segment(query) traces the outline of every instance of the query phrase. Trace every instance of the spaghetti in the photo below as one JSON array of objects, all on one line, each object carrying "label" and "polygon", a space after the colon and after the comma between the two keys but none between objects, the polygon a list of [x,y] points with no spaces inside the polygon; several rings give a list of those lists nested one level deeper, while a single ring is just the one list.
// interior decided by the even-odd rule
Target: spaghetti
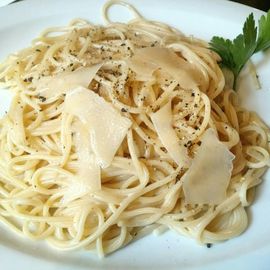
[{"label": "spaghetti", "polygon": [[[103,8],[105,26],[95,25],[81,19],[75,19],[68,26],[45,29],[33,42],[31,46],[9,57],[0,65],[0,84],[15,93],[8,113],[1,119],[0,146],[0,221],[14,231],[34,240],[44,239],[55,247],[65,250],[72,250],[80,248],[97,250],[100,255],[108,254],[151,232],[169,228],[203,243],[214,243],[235,237],[243,232],[248,224],[245,207],[251,204],[255,188],[261,181],[261,177],[269,164],[269,129],[255,113],[246,110],[239,106],[236,92],[225,86],[225,79],[218,64],[219,56],[209,49],[206,42],[186,36],[165,24],[146,20],[129,4],[119,1],[109,1]],[[96,68],[91,81],[88,75],[85,88],[94,93],[105,104],[115,111],[115,117],[125,118],[127,131],[111,162],[100,167],[100,188],[76,191],[79,181],[82,158],[78,152],[79,147],[85,150],[87,146],[78,112],[71,113],[72,109],[66,105],[67,99],[75,99],[64,86],[65,80],[75,88],[80,85],[72,74],[78,75],[84,68]],[[203,139],[208,129],[212,132],[234,158],[229,160],[233,165],[225,196],[219,203],[187,203],[183,180],[204,143]],[[123,4],[133,12],[135,19],[126,24],[111,22],[107,14],[109,7],[113,4]],[[167,111],[167,125],[172,135],[171,140],[178,140],[177,145],[170,147],[170,141],[166,139],[168,132],[163,133],[158,114]],[[181,146],[181,155],[174,151]],[[178,158],[186,155],[185,162]],[[95,125],[91,119],[90,129]],[[49,83],[57,77],[57,82]],[[166,62],[172,56],[172,62]]]}]

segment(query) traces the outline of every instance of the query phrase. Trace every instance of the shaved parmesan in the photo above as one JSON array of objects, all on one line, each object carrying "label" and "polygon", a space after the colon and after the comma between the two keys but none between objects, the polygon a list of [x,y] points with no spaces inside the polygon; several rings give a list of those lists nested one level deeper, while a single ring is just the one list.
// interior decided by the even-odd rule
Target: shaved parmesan
[{"label": "shaved parmesan", "polygon": [[100,170],[100,169],[95,159],[95,155],[92,151],[88,132],[84,125],[82,124],[77,123],[75,127],[75,134],[76,134],[75,138],[75,142],[76,152],[78,156],[79,166],[79,174],[83,179],[87,179],[91,178],[91,186],[92,190],[97,190],[101,189]]},{"label": "shaved parmesan", "polygon": [[136,73],[137,79],[146,80],[150,80],[154,71],[160,68],[164,71],[170,74],[174,79],[178,81],[181,86],[186,89],[191,89],[198,85],[200,80],[198,72],[191,64],[180,57],[170,49],[166,48],[156,48],[153,47],[149,48],[145,48],[137,50],[134,55],[128,62],[129,67]]},{"label": "shaved parmesan", "polygon": [[41,95],[47,98],[58,96],[64,94],[73,89],[79,86],[86,87],[86,89],[91,82],[102,65],[103,64],[97,64],[90,67],[81,68],[73,72],[64,72],[58,75],[49,77],[45,77],[40,80],[38,86],[37,84],[37,89]]},{"label": "shaved parmesan", "polygon": [[175,131],[172,126],[172,118],[171,105],[171,101],[170,101],[158,111],[150,116],[155,128],[158,135],[162,143],[172,158],[179,166],[183,167],[187,167],[189,164],[190,160],[188,156],[187,150],[184,146],[180,144],[180,141]]},{"label": "shaved parmesan", "polygon": [[111,163],[128,130],[132,123],[128,118],[122,116],[112,105],[112,104],[106,101],[101,97],[92,91],[82,87],[78,87],[67,94],[65,101],[65,110],[70,113],[78,117],[83,122],[89,133],[89,139],[98,164],[103,168],[108,167]]},{"label": "shaved parmesan", "polygon": [[196,155],[192,162],[191,166],[183,177],[183,187],[186,203],[191,204],[210,204],[212,205],[221,203],[226,197],[226,191],[230,180],[233,167],[233,160],[235,157],[224,144],[219,141],[213,129],[208,129],[204,134],[202,138],[201,145],[198,150]]},{"label": "shaved parmesan", "polygon": [[74,139],[76,152],[78,156],[78,170],[74,178],[70,179],[71,183],[66,190],[62,202],[69,202],[81,197],[91,192],[96,191],[101,189],[101,177],[100,168],[97,163],[95,156],[91,148],[88,131],[81,122],[77,122],[73,125],[73,129],[75,132],[75,137]]}]

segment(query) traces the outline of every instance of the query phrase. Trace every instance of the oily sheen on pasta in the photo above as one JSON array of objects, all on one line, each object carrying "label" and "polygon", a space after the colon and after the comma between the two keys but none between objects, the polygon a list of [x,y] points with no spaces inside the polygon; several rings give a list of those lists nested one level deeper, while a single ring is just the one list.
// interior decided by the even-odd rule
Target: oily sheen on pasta
[{"label": "oily sheen on pasta", "polygon": [[[14,95],[8,112],[0,121],[0,221],[13,231],[34,240],[44,239],[53,246],[62,250],[87,249],[95,250],[101,255],[108,254],[153,231],[159,232],[170,229],[203,243],[214,243],[235,237],[246,229],[248,221],[245,209],[252,201],[255,187],[261,182],[261,177],[269,164],[269,129],[254,112],[250,112],[239,106],[236,92],[225,85],[225,79],[218,64],[220,57],[208,48],[208,43],[193,37],[188,37],[165,24],[146,20],[132,7],[124,2],[110,1],[103,8],[105,26],[95,25],[81,19],[75,19],[67,26],[46,29],[29,47],[9,56],[0,66],[0,86],[10,89]],[[135,19],[126,24],[110,22],[107,14],[108,8],[116,3],[125,5],[133,12]]]}]

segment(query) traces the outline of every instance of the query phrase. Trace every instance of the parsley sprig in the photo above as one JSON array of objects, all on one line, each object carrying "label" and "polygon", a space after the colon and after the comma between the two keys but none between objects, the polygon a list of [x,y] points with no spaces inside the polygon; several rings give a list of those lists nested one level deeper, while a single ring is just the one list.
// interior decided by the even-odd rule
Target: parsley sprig
[{"label": "parsley sprig", "polygon": [[221,37],[214,36],[210,42],[210,48],[214,51],[218,53],[222,58],[221,65],[226,67],[232,71],[234,75],[234,84],[240,72],[246,63],[251,57],[254,53],[265,50],[270,47],[270,9],[267,14],[260,17],[258,24],[258,33],[254,18],[253,13],[250,14],[245,21],[242,34],[240,34],[233,40],[225,39]]}]

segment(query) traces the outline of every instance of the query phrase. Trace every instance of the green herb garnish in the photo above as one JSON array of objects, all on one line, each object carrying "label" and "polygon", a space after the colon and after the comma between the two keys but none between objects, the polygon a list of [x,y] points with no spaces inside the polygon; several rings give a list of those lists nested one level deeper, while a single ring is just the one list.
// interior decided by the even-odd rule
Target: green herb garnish
[{"label": "green herb garnish", "polygon": [[221,37],[214,36],[210,42],[210,49],[218,53],[222,57],[221,65],[226,67],[232,71],[234,75],[234,85],[235,87],[236,80],[240,72],[246,63],[251,57],[254,53],[265,50],[270,47],[270,9],[266,15],[261,16],[258,23],[258,34],[255,24],[253,13],[248,16],[244,24],[243,33],[238,35],[234,40],[225,39]]}]

